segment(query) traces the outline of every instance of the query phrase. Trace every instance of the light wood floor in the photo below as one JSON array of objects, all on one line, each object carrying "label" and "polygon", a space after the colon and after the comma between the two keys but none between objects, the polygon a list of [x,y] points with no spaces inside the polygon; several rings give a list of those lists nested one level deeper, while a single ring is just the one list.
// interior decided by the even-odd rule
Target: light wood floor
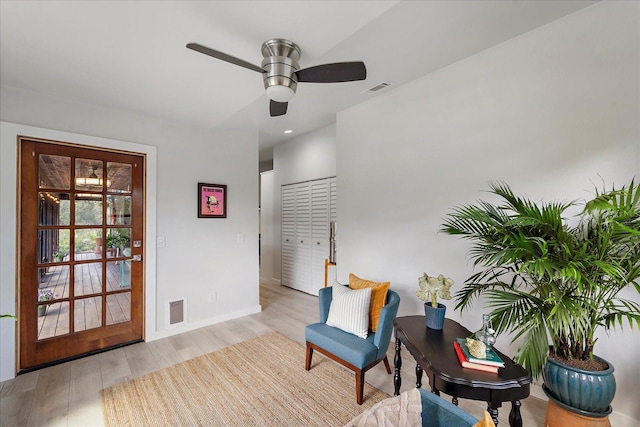
[{"label": "light wood floor", "polygon": [[[304,325],[318,321],[317,298],[285,287],[262,284],[261,289],[262,312],[156,341],[137,344],[29,373],[0,384],[0,426],[103,426],[103,418],[99,393],[101,389],[172,365],[275,330],[304,345]],[[534,397],[523,400],[521,409],[525,427],[543,426],[546,402]],[[368,371],[365,378],[367,382],[388,393],[393,395],[393,379],[381,364]],[[415,363],[407,351],[403,349],[402,392],[415,385]],[[484,403],[461,399],[458,405],[479,418],[485,407]],[[509,403],[500,410],[500,426],[508,426]],[[393,345],[389,346],[389,359],[393,365]],[[315,353],[314,357],[324,357]]]}]

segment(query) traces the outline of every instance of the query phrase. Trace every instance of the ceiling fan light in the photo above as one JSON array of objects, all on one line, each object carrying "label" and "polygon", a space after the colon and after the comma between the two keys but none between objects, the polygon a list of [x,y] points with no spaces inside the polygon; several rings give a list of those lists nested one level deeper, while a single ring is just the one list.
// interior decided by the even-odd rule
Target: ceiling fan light
[{"label": "ceiling fan light", "polygon": [[291,88],[286,86],[278,85],[273,85],[275,86],[270,86],[266,88],[266,92],[268,97],[272,100],[278,102],[285,103],[283,102],[288,102],[294,97],[295,91]]}]

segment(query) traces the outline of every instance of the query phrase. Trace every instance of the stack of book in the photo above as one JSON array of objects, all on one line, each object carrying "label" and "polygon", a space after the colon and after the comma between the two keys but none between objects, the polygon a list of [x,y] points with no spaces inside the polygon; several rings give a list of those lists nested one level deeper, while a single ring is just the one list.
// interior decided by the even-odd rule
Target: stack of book
[{"label": "stack of book", "polygon": [[453,344],[460,363],[462,367],[493,373],[498,373],[498,368],[506,366],[502,360],[492,348],[489,349],[485,359],[478,358],[471,355],[464,338],[457,338]]}]

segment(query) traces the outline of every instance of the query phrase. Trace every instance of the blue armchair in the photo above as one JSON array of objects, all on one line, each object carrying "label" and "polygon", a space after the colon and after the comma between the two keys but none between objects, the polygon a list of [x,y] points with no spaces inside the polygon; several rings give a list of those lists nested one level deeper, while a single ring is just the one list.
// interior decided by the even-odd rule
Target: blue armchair
[{"label": "blue armchair", "polygon": [[422,410],[422,427],[472,427],[479,421],[464,410],[435,394],[423,389],[419,389],[421,398]]},{"label": "blue armchair", "polygon": [[[350,421],[346,426],[353,427],[376,425],[397,425],[401,419],[405,421],[402,425],[410,425],[416,427],[495,427],[489,414],[485,411],[484,417],[481,422],[459,407],[424,389],[410,389],[397,396],[386,399],[374,405]],[[419,406],[416,406],[416,399],[419,399]]]},{"label": "blue armchair", "polygon": [[355,335],[345,332],[338,328],[326,325],[330,306],[332,299],[332,287],[319,289],[319,300],[320,322],[306,326],[305,332],[306,346],[306,356],[305,369],[310,370],[314,349],[355,372],[356,382],[356,402],[362,405],[364,397],[364,378],[365,372],[382,361],[386,367],[387,373],[391,375],[391,369],[386,354],[393,331],[393,321],[397,315],[400,299],[398,294],[391,290],[387,290],[387,300],[381,311],[376,332],[370,332],[366,340]]}]

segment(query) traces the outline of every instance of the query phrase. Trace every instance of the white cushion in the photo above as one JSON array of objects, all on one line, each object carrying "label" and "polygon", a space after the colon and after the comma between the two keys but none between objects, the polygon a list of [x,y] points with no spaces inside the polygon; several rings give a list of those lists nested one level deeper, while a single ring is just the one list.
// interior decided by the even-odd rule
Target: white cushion
[{"label": "white cushion", "polygon": [[353,290],[336,282],[333,287],[332,298],[326,325],[333,326],[362,338],[367,338],[369,326],[369,310],[371,295],[371,288],[366,288],[358,290]]}]

